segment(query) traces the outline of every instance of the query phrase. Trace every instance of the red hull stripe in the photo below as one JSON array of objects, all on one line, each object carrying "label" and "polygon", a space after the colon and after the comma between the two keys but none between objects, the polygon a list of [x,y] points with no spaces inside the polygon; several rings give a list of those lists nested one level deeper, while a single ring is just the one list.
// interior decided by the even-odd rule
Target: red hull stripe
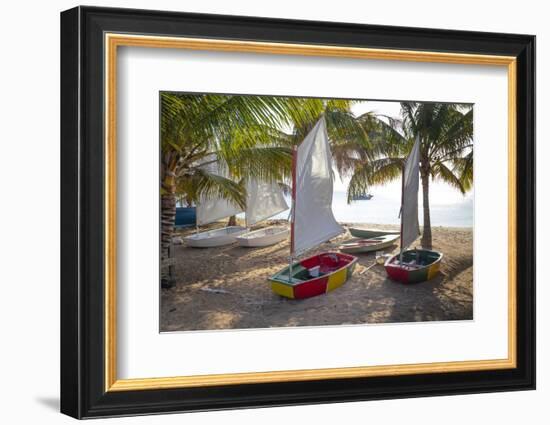
[{"label": "red hull stripe", "polygon": [[326,292],[328,277],[323,276],[317,279],[312,280],[296,286],[294,289],[294,298],[299,299],[307,298],[322,294]]},{"label": "red hull stripe", "polygon": [[392,280],[400,281],[404,283],[408,283],[409,279],[409,273],[408,271],[401,268],[388,266],[387,265],[386,270],[389,276]]}]

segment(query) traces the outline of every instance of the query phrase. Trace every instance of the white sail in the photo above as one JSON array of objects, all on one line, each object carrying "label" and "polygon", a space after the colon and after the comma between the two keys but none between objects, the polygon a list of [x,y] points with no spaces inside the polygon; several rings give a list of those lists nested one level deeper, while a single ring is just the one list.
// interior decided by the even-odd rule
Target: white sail
[{"label": "white sail", "polygon": [[[201,196],[198,201],[196,207],[196,217],[197,225],[202,225],[214,222],[221,219],[243,212],[243,209],[236,204],[227,200],[213,196]],[[223,177],[228,178],[229,174],[225,168],[216,160],[216,156],[213,154],[204,159],[205,164],[200,167],[212,174],[215,174]]]},{"label": "white sail", "polygon": [[403,173],[403,187],[402,198],[401,221],[402,230],[401,239],[401,249],[404,250],[417,239],[420,233],[418,218],[418,197],[419,181],[420,141],[417,137],[414,145],[406,161]]},{"label": "white sail", "polygon": [[235,204],[220,198],[210,197],[212,198],[200,197],[196,210],[197,224],[202,225],[214,222],[223,218],[229,217],[240,213],[244,210]]},{"label": "white sail", "polygon": [[250,179],[247,184],[247,197],[246,220],[246,226],[249,227],[257,223],[288,209],[288,205],[285,200],[280,186],[275,182],[267,182],[254,179]]},{"label": "white sail", "polygon": [[343,228],[335,220],[332,210],[333,185],[332,176],[331,155],[324,116],[322,117],[299,146],[295,155],[293,218],[293,232],[291,253],[300,253],[330,239],[343,232]]}]

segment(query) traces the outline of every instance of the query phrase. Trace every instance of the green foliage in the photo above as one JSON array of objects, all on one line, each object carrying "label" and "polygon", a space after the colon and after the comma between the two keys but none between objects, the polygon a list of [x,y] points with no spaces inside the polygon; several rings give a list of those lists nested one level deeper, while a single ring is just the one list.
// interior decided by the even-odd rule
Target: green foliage
[{"label": "green foliage", "polygon": [[402,102],[401,106],[402,114],[401,119],[386,117],[387,123],[382,119],[377,119],[367,114],[357,119],[361,122],[369,126],[370,151],[355,153],[353,159],[352,175],[348,189],[348,203],[357,195],[365,194],[372,185],[385,183],[400,177],[404,161],[418,136],[421,141],[421,172],[450,185],[464,194],[473,187],[473,109],[470,105],[435,103]]},{"label": "green foliage", "polygon": [[[263,96],[239,96],[208,94],[203,95],[171,93],[161,93],[161,139],[163,167],[167,169],[173,164],[173,158],[177,158],[174,173],[177,181],[176,192],[180,199],[184,198],[189,203],[196,202],[200,196],[220,196],[242,206],[246,195],[244,182],[249,178],[278,182],[285,188],[289,187],[292,156],[292,146],[300,143],[323,113],[327,122],[327,128],[336,160],[346,161],[345,152],[356,146],[362,147],[365,152],[368,147],[368,136],[364,125],[355,119],[350,109],[354,102],[348,100]],[[213,163],[227,171],[228,179],[214,175],[207,165]],[[351,166],[353,162],[347,161],[347,166]]]},{"label": "green foliage", "polygon": [[243,185],[228,178],[216,174],[210,173],[200,168],[196,168],[193,172],[187,175],[183,178],[178,179],[177,188],[177,192],[183,195],[188,204],[197,200],[200,196],[222,198],[227,200],[245,209],[245,201],[246,194]]},{"label": "green foliage", "polygon": [[[348,203],[356,196],[364,194],[373,185],[385,183],[400,177],[403,164],[417,136],[421,139],[421,169],[423,173],[447,183],[464,193],[471,189],[473,180],[473,154],[472,150],[473,110],[470,105],[405,102],[401,103],[402,113],[400,118],[376,116],[370,112],[355,118],[351,111],[353,100],[264,96],[240,96],[208,94],[161,93],[161,142],[164,168],[173,166],[175,159],[176,193],[190,203],[194,202],[201,196],[220,196],[243,207],[246,194],[244,181],[250,177],[279,183],[288,188],[293,145],[299,144],[315,124],[321,115],[325,116],[334,164],[341,176],[349,176]],[[226,171],[228,178],[213,174],[207,165],[214,162]]]}]

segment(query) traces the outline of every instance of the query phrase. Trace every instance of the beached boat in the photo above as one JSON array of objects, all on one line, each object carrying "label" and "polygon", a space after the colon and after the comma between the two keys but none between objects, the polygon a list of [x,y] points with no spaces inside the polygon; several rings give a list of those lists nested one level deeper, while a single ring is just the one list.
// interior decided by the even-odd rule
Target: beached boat
[{"label": "beached boat", "polygon": [[441,260],[443,256],[440,252],[422,249],[416,250],[408,250],[403,252],[402,257],[399,253],[388,259],[385,264],[385,268],[389,277],[393,280],[399,281],[405,283],[415,283],[430,280],[438,274],[440,266]]},{"label": "beached boat", "polygon": [[343,285],[352,274],[354,270],[357,258],[351,255],[334,252],[329,252],[312,256],[292,264],[270,278],[272,290],[276,293],[287,298],[300,299],[311,297],[329,292]]},{"label": "beached boat", "polygon": [[228,226],[230,227],[225,227],[208,231],[196,233],[192,235],[185,237],[185,239],[187,246],[197,248],[204,248],[217,247],[231,244],[236,242],[237,237],[248,231],[245,227],[237,226]]},{"label": "beached boat", "polygon": [[[248,228],[275,215],[284,211],[289,208],[286,202],[282,191],[277,182],[266,182],[258,180],[249,180],[247,186],[247,204],[245,216],[246,226]],[[262,247],[275,244],[287,238],[290,232],[288,228],[284,226],[271,226],[266,228],[252,231],[245,233],[237,238],[238,245],[245,247]]]},{"label": "beached boat", "polygon": [[350,253],[360,253],[371,252],[381,250],[389,247],[395,244],[395,242],[399,239],[399,235],[385,235],[367,239],[358,239],[346,242],[339,246],[339,250],[343,252]]},{"label": "beached boat", "polygon": [[248,232],[238,237],[237,240],[240,246],[247,247],[261,247],[273,245],[284,240],[288,237],[290,230],[285,226],[270,226],[265,228]]},{"label": "beached boat", "polygon": [[355,237],[360,238],[367,239],[381,236],[390,235],[399,235],[401,231],[396,231],[376,229],[369,228],[353,227],[349,227],[350,234]]},{"label": "beached boat", "polygon": [[418,136],[403,168],[402,179],[401,228],[401,244],[399,254],[389,258],[384,264],[387,274],[391,279],[405,283],[415,283],[431,279],[437,275],[442,257],[440,252],[424,249],[406,249],[421,235],[418,220],[418,199],[419,177],[420,145],[420,140]]},{"label": "beached boat", "polygon": [[360,195],[356,195],[352,197],[352,200],[356,201],[357,200],[369,200],[373,198],[373,195],[371,194],[364,194]]},{"label": "beached boat", "polygon": [[[215,222],[224,218],[236,215],[244,211],[237,205],[227,200],[214,196],[201,196],[198,201],[196,207],[196,233],[185,237],[184,239],[188,247],[199,248],[207,248],[228,245],[236,242],[238,236],[246,232],[247,228],[240,226],[231,226],[203,232],[199,232],[199,226]],[[219,163],[214,156],[207,158],[206,163],[202,168],[207,169],[211,173],[227,178],[229,173]]]},{"label": "beached boat", "polygon": [[342,233],[344,229],[336,222],[331,207],[332,203],[333,189],[331,156],[325,120],[323,115],[299,146],[294,148],[292,171],[291,239],[289,265],[279,272],[269,278],[272,290],[283,297],[302,299],[322,294],[337,288],[345,283],[353,273],[357,258],[348,254],[330,252],[314,255],[294,263],[295,257]]}]

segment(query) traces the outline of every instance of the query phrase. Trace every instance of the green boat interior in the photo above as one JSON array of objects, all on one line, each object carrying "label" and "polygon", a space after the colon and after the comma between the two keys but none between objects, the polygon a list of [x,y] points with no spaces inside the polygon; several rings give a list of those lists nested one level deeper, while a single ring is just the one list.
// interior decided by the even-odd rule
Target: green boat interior
[{"label": "green boat interior", "polygon": [[[313,276],[310,275],[310,271],[306,268],[297,263],[292,266],[292,282],[289,281],[289,267],[285,268],[273,278],[283,283],[293,285],[312,279]],[[327,274],[320,271],[317,277]]]},{"label": "green boat interior", "polygon": [[[402,253],[402,264],[413,265],[420,267],[427,266],[435,262],[440,258],[440,254],[436,252],[432,251],[424,250],[409,250]],[[401,261],[399,254],[396,258],[395,262],[398,263]]]}]

